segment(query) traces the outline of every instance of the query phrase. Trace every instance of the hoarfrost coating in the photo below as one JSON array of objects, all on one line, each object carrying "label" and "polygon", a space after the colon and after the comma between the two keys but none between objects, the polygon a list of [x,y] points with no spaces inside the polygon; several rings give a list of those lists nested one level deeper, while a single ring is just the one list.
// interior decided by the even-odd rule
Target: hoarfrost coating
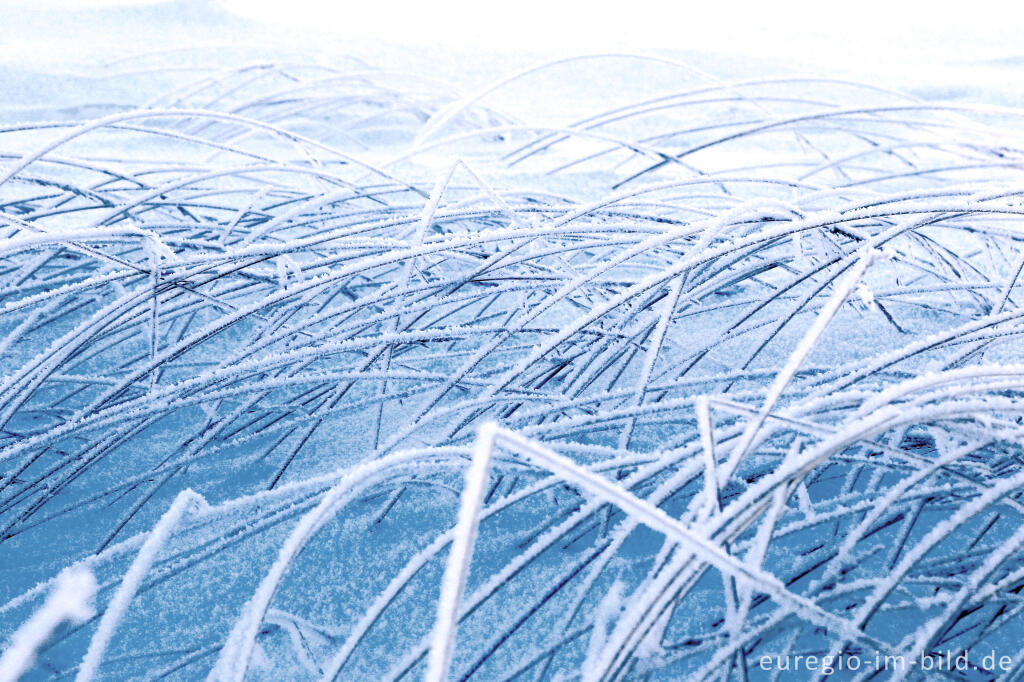
[{"label": "hoarfrost coating", "polygon": [[982,679],[1021,680],[1024,571],[1024,437],[1022,113],[1008,88],[980,100],[938,98],[935,90],[739,67],[721,59],[694,65],[674,54],[570,57],[495,68],[488,83],[446,83],[441,59],[418,71],[410,61],[314,55],[290,45],[251,53],[239,46],[163,51],[77,67],[6,65],[0,148],[0,660],[6,679],[167,679],[770,680],[798,661],[813,676],[930,679],[942,661],[962,661]]}]

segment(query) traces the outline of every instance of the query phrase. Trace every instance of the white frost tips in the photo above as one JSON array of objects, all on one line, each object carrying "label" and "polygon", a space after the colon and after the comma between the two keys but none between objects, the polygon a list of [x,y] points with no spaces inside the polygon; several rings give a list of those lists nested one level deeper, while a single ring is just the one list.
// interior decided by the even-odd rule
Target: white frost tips
[{"label": "white frost tips", "polygon": [[14,682],[32,667],[39,649],[62,623],[82,624],[95,614],[92,602],[98,586],[93,575],[88,569],[74,568],[62,573],[44,603],[12,636],[8,647],[0,658],[0,682]]}]

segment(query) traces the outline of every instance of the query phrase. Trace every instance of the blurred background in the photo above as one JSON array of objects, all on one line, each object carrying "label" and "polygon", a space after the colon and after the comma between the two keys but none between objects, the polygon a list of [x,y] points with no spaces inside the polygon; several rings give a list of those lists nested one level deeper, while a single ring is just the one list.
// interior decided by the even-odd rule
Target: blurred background
[{"label": "blurred background", "polygon": [[370,3],[325,2],[318,0],[0,0],[0,62],[10,65],[103,60],[134,52],[199,47],[302,48],[328,59],[337,54],[375,56],[383,52],[394,62],[444,70],[448,79],[475,78],[474,70],[490,71],[491,63],[466,63],[465,53],[495,55],[502,65],[516,67],[552,57],[591,52],[620,51],[708,57],[727,68],[844,74],[896,85],[938,83],[953,87],[1012,87],[1006,80],[1024,58],[1024,6],[991,0],[971,2],[889,2],[882,0],[836,3],[804,1],[667,3],[655,0],[568,2],[521,0],[514,3],[487,3],[464,0],[425,2],[386,0]]}]

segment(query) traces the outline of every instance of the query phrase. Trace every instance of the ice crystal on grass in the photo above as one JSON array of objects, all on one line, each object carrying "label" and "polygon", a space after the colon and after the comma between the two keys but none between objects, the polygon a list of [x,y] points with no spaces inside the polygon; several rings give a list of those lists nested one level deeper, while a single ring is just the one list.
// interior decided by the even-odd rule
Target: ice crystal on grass
[{"label": "ice crystal on grass", "polygon": [[[1022,269],[1024,229],[1021,111],[939,103],[839,80],[791,78],[722,82],[661,60],[631,59],[637,73],[658,67],[663,91],[622,104],[594,101],[585,117],[533,124],[503,110],[493,99],[509,87],[557,85],[594,59],[551,63],[467,96],[431,80],[376,70],[281,61],[194,73],[143,67],[111,73],[126,98],[133,78],[173,82],[154,99],[125,101],[97,118],[55,109],[47,122],[4,119],[0,136],[0,634],[29,679],[362,679],[585,680],[778,679],[762,662],[815,658],[868,661],[966,653],[970,679],[1021,680],[1024,576],[1024,386]],[[95,612],[50,615],[71,574],[96,576]],[[883,676],[928,676],[919,664]]]}]

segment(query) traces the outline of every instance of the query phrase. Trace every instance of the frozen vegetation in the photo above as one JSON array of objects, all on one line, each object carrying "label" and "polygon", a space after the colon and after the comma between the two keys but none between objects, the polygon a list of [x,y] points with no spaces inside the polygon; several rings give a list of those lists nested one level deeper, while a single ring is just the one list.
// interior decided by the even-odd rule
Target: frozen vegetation
[{"label": "frozen vegetation", "polygon": [[[266,60],[225,67],[179,70],[168,54],[98,67],[62,86],[65,98],[4,110],[0,128],[0,584],[0,678],[299,680],[820,680],[825,659],[861,662],[828,679],[1024,679],[1024,172],[1023,110],[925,100],[874,86],[821,78],[718,79],[665,60],[611,57],[552,63],[473,91],[352,61]],[[575,99],[579,79],[600,79],[611,68],[656,84],[613,101]],[[541,106],[565,122],[536,124],[498,106],[507,93],[543,93]],[[921,657],[951,653],[967,670],[922,671]],[[880,671],[875,661],[903,656],[909,665]]]}]

